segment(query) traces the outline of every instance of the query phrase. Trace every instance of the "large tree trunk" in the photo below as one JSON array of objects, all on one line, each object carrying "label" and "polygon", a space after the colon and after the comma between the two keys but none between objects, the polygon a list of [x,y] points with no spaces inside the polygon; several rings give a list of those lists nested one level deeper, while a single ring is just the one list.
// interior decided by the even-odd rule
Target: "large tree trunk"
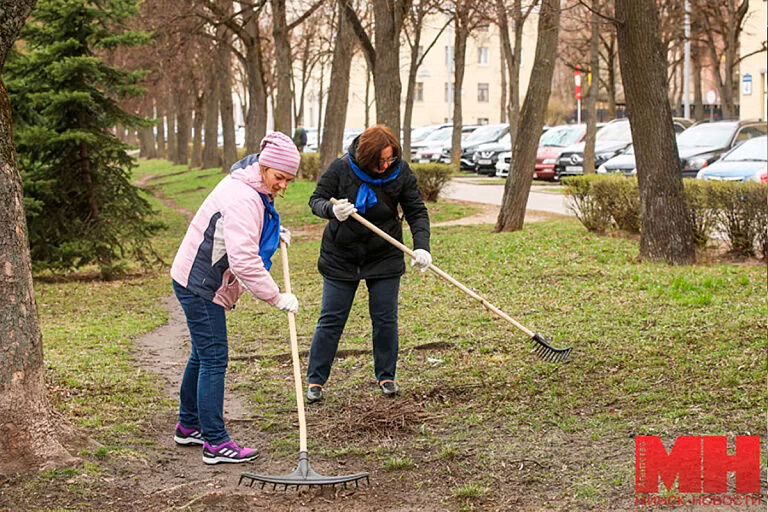
[{"label": "large tree trunk", "polygon": [[453,93],[452,132],[451,159],[453,164],[458,168],[462,152],[461,145],[461,138],[463,119],[463,115],[462,96],[461,92],[463,84],[466,58],[466,48],[468,33],[465,25],[455,18],[454,37],[454,82],[451,88]]},{"label": "large tree trunk", "polygon": [[702,78],[701,53],[697,44],[693,43],[692,48],[693,77],[694,83],[694,117],[695,121],[700,121],[704,119],[703,95]]},{"label": "large tree trunk", "polygon": [[177,157],[176,114],[175,101],[169,96],[167,96],[168,99],[166,112],[167,134],[167,160],[175,163]]},{"label": "large tree trunk", "polygon": [[176,154],[174,163],[178,165],[186,165],[189,160],[189,148],[191,129],[191,112],[188,106],[188,93],[182,93],[177,90],[176,99]]},{"label": "large tree trunk", "polygon": [[155,119],[156,123],[155,128],[155,138],[157,150],[157,158],[167,158],[165,130],[166,129],[165,114],[164,110],[159,102],[159,98],[155,98]]},{"label": "large tree trunk", "polygon": [[[0,430],[5,455],[0,459],[0,475],[75,464],[76,460],[70,455],[57,438],[66,426],[52,420],[45,388],[42,344],[34,293],[25,214],[23,205],[21,176],[18,171],[12,129],[11,106],[5,86],[0,79],[0,190],[4,191],[0,197],[0,250],[3,271],[0,275],[0,299],[3,305],[0,309]],[[0,26],[0,71],[24,21],[34,5],[34,0],[16,1],[3,0],[0,4],[3,20]]]},{"label": "large tree trunk", "polygon": [[267,126],[267,102],[268,94],[264,80],[264,66],[261,48],[261,36],[259,26],[259,18],[249,7],[247,2],[240,2],[243,9],[244,26],[250,36],[246,50],[246,61],[245,65],[248,82],[248,108],[246,118],[246,152],[250,154],[260,152],[260,142],[266,134]]},{"label": "large tree trunk", "polygon": [[615,14],[618,21],[617,31],[619,48],[619,58],[634,146],[641,203],[642,231],[639,256],[645,261],[663,261],[673,264],[691,264],[695,262],[695,253],[683,190],[680,165],[670,107],[667,97],[666,61],[661,42],[658,13],[655,0],[616,0]]},{"label": "large tree trunk", "polygon": [[591,69],[591,82],[588,95],[586,99],[587,115],[587,123],[585,138],[585,144],[583,156],[583,174],[590,174],[595,172],[595,148],[597,113],[597,100],[599,88],[599,84],[600,70],[599,65],[600,61],[599,54],[599,22],[598,13],[600,9],[600,4],[599,0],[592,0],[591,27],[590,53],[591,61],[590,65]]},{"label": "large tree trunk", "polygon": [[517,137],[512,148],[509,174],[504,190],[502,204],[496,226],[496,231],[515,231],[523,228],[526,206],[532,182],[538,144],[544,122],[544,118],[551,91],[552,77],[557,56],[557,49],[560,13],[560,0],[542,0],[539,15],[537,41],[533,66],[527,92],[522,109],[520,122],[525,128]]},{"label": "large tree trunk", "polygon": [[211,68],[211,75],[207,81],[205,103],[204,126],[204,147],[202,155],[202,168],[214,168],[219,166],[220,162],[218,152],[218,131],[219,109],[217,75],[215,71],[216,66],[214,64]]},{"label": "large tree trunk", "polygon": [[275,130],[290,136],[292,134],[291,103],[292,93],[291,89],[292,71],[292,65],[290,39],[290,32],[287,26],[286,15],[286,0],[270,0],[272,8],[272,31],[275,54],[275,64],[277,71],[277,92],[274,104],[274,116]]},{"label": "large tree trunk", "polygon": [[509,64],[509,105],[508,116],[510,129],[509,130],[511,146],[510,147],[514,146],[518,134],[520,121],[520,73],[522,53],[522,43],[523,27],[525,19],[523,16],[521,0],[514,0],[514,16],[515,16],[513,56],[512,60]]},{"label": "large tree trunk", "polygon": [[322,130],[322,136],[319,147],[319,174],[323,172],[330,164],[345,148],[342,148],[343,134],[347,112],[349,93],[350,72],[353,48],[353,32],[349,22],[342,12],[343,6],[339,3],[339,13],[338,26],[332,63],[330,83],[334,85],[329,89],[328,100]]},{"label": "large tree trunk", "polygon": [[374,33],[375,37],[376,55],[373,72],[376,106],[376,123],[387,125],[399,139],[400,125],[400,111],[401,87],[399,63],[400,33],[402,22],[399,16],[399,2],[394,2],[390,0],[373,0],[375,23]]},{"label": "large tree trunk", "polygon": [[[139,128],[139,147],[140,151],[139,156],[142,158],[152,159],[157,157],[154,134],[152,126],[148,126]],[[152,107],[152,101],[150,97],[144,97],[140,103],[140,114],[148,118],[153,118]]]}]

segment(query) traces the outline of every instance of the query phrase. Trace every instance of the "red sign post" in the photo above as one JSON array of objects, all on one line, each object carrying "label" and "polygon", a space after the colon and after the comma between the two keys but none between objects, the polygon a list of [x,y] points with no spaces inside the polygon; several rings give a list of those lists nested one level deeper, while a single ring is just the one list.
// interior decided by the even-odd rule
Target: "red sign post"
[{"label": "red sign post", "polygon": [[581,68],[579,64],[576,64],[574,71],[575,92],[575,96],[577,101],[577,124],[581,124],[581,101],[582,97],[581,90]]}]

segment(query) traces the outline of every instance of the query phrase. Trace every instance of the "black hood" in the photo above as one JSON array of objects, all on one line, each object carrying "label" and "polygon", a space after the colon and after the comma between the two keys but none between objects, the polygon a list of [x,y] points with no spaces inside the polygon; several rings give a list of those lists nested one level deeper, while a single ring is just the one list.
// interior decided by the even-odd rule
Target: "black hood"
[{"label": "black hood", "polygon": [[364,173],[374,179],[385,179],[391,175],[397,168],[400,165],[401,157],[396,158],[394,162],[390,165],[384,173],[374,173],[361,167],[357,161],[356,154],[358,148],[360,135],[357,135],[347,149],[348,156]]}]

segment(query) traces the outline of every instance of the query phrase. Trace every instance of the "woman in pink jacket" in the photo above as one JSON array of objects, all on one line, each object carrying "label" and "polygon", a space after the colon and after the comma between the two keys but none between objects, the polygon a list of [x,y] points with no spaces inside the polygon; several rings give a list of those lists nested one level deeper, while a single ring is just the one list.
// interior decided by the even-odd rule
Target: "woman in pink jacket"
[{"label": "woman in pink jacket", "polygon": [[228,362],[228,348],[225,311],[233,308],[240,296],[247,290],[256,297],[281,310],[298,311],[298,299],[292,294],[280,293],[278,286],[270,275],[271,259],[281,239],[290,244],[290,232],[282,228],[273,201],[295,177],[301,158],[292,140],[282,133],[272,132],[262,140],[260,154],[249,156],[232,166],[230,174],[219,183],[201,205],[190,225],[175,258],[171,270],[174,291],[186,315],[192,346],[180,389],[180,408],[174,439],[180,445],[203,445],[203,461],[208,464],[223,462],[244,462],[258,458],[258,450],[239,446],[228,436],[223,417],[225,375]]}]

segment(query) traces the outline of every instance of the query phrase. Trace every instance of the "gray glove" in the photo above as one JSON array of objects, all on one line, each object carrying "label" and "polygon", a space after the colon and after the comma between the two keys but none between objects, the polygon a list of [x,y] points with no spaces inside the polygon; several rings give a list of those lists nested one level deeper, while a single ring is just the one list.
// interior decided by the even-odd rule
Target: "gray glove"
[{"label": "gray glove", "polygon": [[336,218],[341,222],[346,221],[349,216],[353,213],[358,212],[353,204],[349,203],[348,199],[343,199],[338,201],[338,203],[333,205],[333,212]]}]

